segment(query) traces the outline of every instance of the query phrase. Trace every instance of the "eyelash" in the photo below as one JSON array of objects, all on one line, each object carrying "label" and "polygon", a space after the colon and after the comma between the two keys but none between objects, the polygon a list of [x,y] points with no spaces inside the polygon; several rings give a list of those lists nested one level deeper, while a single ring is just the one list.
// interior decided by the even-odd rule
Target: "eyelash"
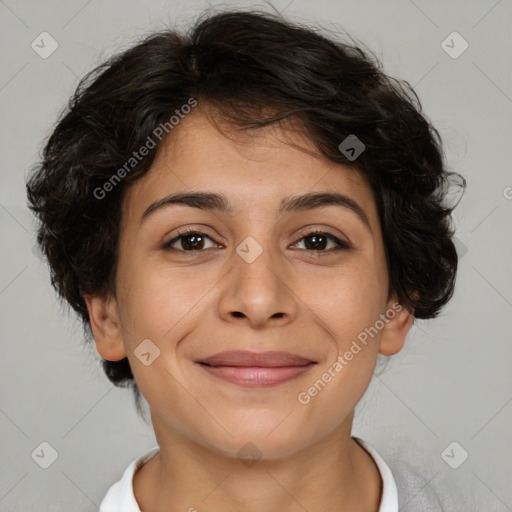
[{"label": "eyelash", "polygon": [[[317,253],[323,255],[322,253],[330,254],[352,248],[348,243],[327,232],[317,229],[304,233],[298,241],[300,241],[306,238],[316,235],[321,235],[337,244],[337,248],[328,250],[300,249],[305,251]],[[204,252],[206,249],[189,250],[177,249],[170,246],[181,239],[193,235],[200,235],[209,239],[215,242],[210,236],[202,232],[189,229],[179,232],[177,236],[161,245],[162,250],[186,253],[191,253]]]}]

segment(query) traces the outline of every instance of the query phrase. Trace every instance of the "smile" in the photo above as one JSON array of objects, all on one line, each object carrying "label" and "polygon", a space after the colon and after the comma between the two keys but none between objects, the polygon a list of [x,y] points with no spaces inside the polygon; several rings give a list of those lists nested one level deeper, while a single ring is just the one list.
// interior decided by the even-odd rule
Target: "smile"
[{"label": "smile", "polygon": [[298,355],[285,352],[265,352],[261,353],[244,351],[230,351],[220,353],[202,360],[196,361],[202,369],[215,377],[239,386],[250,388],[265,388],[279,385],[297,378],[307,372],[318,363]]}]

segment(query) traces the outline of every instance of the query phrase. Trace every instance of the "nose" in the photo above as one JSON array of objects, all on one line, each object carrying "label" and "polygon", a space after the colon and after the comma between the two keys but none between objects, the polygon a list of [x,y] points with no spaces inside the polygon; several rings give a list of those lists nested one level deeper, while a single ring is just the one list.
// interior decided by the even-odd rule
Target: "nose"
[{"label": "nose", "polygon": [[278,257],[273,257],[270,248],[262,246],[263,250],[255,260],[250,262],[234,252],[230,262],[231,269],[222,281],[223,286],[218,304],[219,314],[223,320],[230,322],[243,322],[254,329],[261,329],[272,326],[285,325],[290,322],[296,317],[298,308],[297,297],[294,293],[291,274],[284,261],[278,261]]}]

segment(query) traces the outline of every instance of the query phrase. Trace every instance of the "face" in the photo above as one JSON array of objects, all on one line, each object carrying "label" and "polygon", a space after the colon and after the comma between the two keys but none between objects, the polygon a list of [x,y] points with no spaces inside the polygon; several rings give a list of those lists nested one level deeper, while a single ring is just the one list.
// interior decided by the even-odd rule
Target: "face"
[{"label": "face", "polygon": [[[354,169],[328,161],[319,155],[307,139],[291,129],[274,126],[254,133],[228,137],[219,132],[199,110],[185,118],[160,148],[151,170],[128,189],[123,203],[115,298],[86,298],[98,350],[104,359],[117,360],[127,355],[137,383],[149,405],[157,437],[171,433],[233,457],[249,441],[268,458],[282,457],[350,429],[353,410],[370,382],[379,350],[389,355],[401,349],[412,316],[391,306],[396,302],[388,297],[388,279],[383,242],[376,206],[370,187]],[[303,358],[247,360],[238,354],[230,358],[206,359],[226,351],[247,351],[251,357],[269,351],[285,352]],[[223,201],[184,197],[178,203],[169,196],[177,194],[216,194]],[[312,199],[306,195],[329,194]]]}]

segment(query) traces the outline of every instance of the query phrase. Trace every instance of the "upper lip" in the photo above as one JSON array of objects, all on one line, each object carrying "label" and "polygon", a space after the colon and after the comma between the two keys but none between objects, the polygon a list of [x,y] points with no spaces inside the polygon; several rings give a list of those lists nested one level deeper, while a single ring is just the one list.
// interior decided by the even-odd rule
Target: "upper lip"
[{"label": "upper lip", "polygon": [[304,366],[308,364],[314,363],[314,361],[296,354],[280,351],[253,352],[247,351],[225,351],[197,361],[199,363],[204,363],[213,366],[257,367],[275,367],[298,366]]}]

